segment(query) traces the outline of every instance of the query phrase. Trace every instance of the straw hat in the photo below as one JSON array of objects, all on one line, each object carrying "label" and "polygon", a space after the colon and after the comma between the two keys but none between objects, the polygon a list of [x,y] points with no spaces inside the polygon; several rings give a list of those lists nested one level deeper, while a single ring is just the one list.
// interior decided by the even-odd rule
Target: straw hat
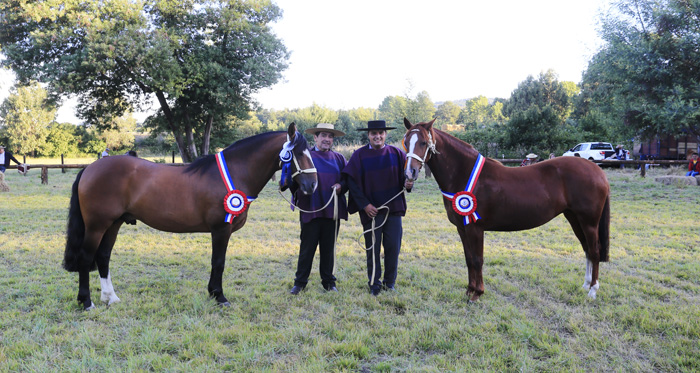
[{"label": "straw hat", "polygon": [[331,133],[336,137],[340,137],[345,135],[345,133],[341,131],[334,129],[334,125],[333,124],[325,123],[318,123],[316,127],[314,128],[310,128],[305,130],[305,133],[315,135],[320,132],[327,132]]},{"label": "straw hat", "polygon": [[525,157],[528,159],[535,159],[539,157],[536,154],[532,153],[529,154]]}]

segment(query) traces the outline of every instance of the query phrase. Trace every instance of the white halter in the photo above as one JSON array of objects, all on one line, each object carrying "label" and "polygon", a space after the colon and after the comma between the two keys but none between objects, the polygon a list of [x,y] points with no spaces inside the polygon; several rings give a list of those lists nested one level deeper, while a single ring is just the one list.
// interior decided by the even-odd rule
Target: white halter
[{"label": "white halter", "polygon": [[[426,148],[425,154],[422,158],[416,154],[411,150],[407,149],[407,167],[409,162],[410,158],[413,158],[417,160],[421,163],[421,166],[423,166],[427,157],[429,152],[431,152],[434,154],[440,154],[436,149],[436,145],[432,138],[432,134],[428,130],[428,145]],[[419,129],[415,128],[409,132],[419,132]]]},{"label": "white halter", "polygon": [[291,175],[291,179],[300,174],[309,173],[315,173],[317,172],[316,168],[302,169],[299,164],[296,157],[293,152],[294,145],[291,141],[288,134],[287,137],[287,141],[283,145],[283,147],[279,154],[280,162],[283,163],[293,161],[297,171]]}]

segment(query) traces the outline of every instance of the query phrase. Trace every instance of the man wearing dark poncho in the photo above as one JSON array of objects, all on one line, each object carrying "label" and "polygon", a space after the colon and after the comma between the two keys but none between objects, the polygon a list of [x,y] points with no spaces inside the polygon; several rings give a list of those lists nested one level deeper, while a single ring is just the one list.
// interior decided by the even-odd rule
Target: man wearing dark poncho
[{"label": "man wearing dark poncho", "polygon": [[[384,120],[368,121],[368,128],[357,129],[368,133],[369,144],[358,149],[353,153],[343,172],[347,177],[350,198],[348,208],[350,214],[358,212],[365,232],[366,247],[370,248],[374,244],[373,249],[367,251],[367,266],[369,291],[375,296],[379,294],[382,288],[386,290],[395,290],[402,233],[402,218],[405,214],[407,207],[405,196],[402,192],[403,188],[410,190],[414,183],[406,179],[403,171],[405,166],[406,158],[405,152],[393,146],[385,144],[387,131],[396,127],[387,127]],[[381,279],[382,272],[380,258],[380,247],[384,247],[384,265],[385,269],[383,281]],[[372,232],[373,218],[377,227],[386,219],[385,224]]]}]

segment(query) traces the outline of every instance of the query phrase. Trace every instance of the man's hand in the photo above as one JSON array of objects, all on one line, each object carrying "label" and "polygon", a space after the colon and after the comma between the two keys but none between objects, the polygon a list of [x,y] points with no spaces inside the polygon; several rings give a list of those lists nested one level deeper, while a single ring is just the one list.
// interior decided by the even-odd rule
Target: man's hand
[{"label": "man's hand", "polygon": [[337,183],[333,185],[332,188],[335,188],[335,193],[339,195],[341,194],[341,185]]},{"label": "man's hand", "polygon": [[368,205],[364,207],[364,210],[367,215],[372,218],[376,217],[378,212],[377,208],[372,205],[373,204],[368,204]]}]

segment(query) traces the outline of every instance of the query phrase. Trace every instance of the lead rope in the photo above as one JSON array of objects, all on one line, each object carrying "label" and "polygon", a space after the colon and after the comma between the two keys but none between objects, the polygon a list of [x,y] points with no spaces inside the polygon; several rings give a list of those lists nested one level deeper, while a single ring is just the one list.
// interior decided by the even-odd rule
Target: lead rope
[{"label": "lead rope", "polygon": [[334,277],[335,276],[337,265],[336,259],[337,241],[339,227],[338,208],[338,196],[336,192],[336,187],[332,187],[333,191],[331,196],[326,204],[322,207],[316,210],[310,211],[305,210],[301,208],[297,205],[290,201],[282,194],[281,190],[278,189],[278,192],[282,198],[300,211],[306,213],[313,213],[318,212],[323,210],[330,205],[331,202],[333,202],[333,216],[335,231],[333,249],[333,261],[334,265],[332,273]]},{"label": "lead rope", "polygon": [[[374,278],[376,273],[375,252],[376,239],[374,231],[380,228],[385,224],[387,220],[389,215],[389,211],[387,211],[383,221],[379,226],[375,226],[376,224],[375,217],[372,217],[372,221],[371,228],[363,232],[360,236],[357,241],[358,245],[364,250],[367,251],[372,250],[372,274],[370,282],[370,286],[374,285]],[[372,244],[369,248],[365,248],[360,242],[360,239],[368,232],[372,232]],[[390,199],[376,209],[379,210],[384,209],[389,210],[387,204],[395,199],[400,195],[405,193],[407,189],[403,188],[402,190]]]}]

